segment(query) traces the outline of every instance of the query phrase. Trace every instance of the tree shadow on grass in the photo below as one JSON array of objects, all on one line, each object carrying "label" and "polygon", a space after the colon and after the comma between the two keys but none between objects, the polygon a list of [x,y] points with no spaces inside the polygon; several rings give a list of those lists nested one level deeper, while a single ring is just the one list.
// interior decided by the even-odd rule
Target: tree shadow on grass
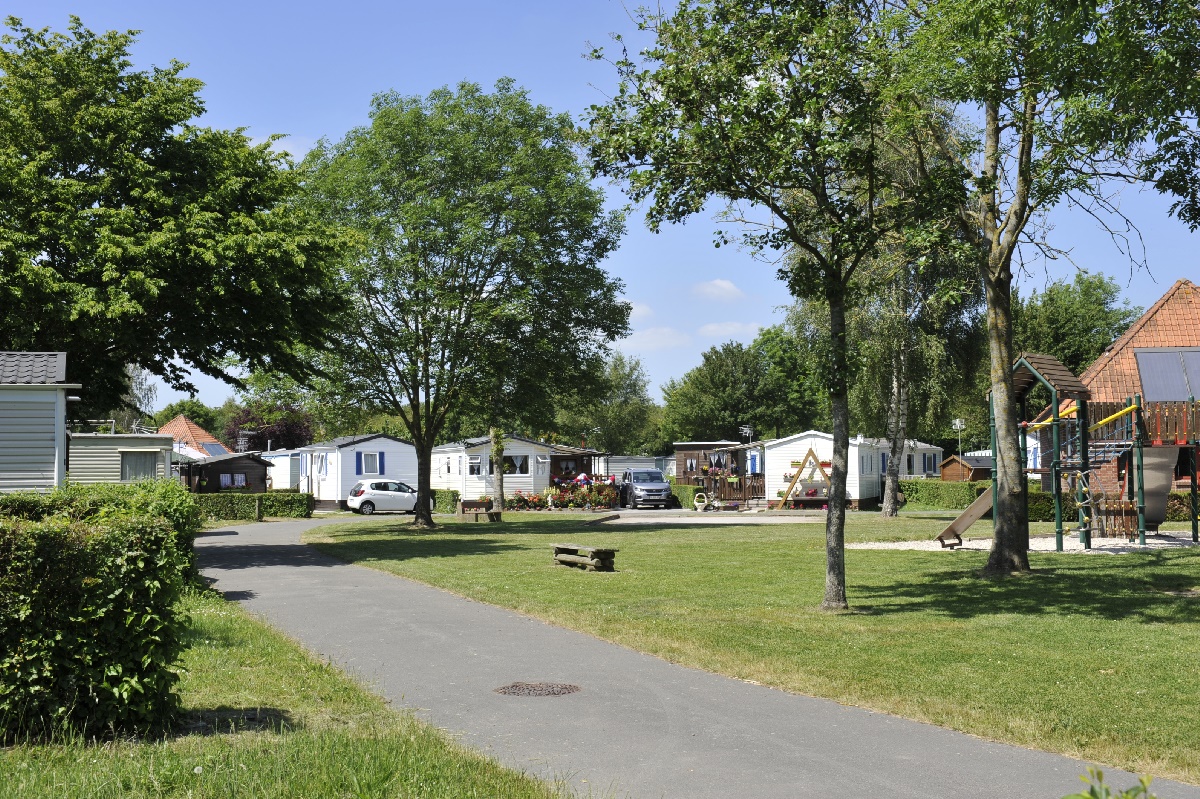
[{"label": "tree shadow on grass", "polygon": [[412,536],[388,538],[355,539],[315,542],[308,545],[339,562],[349,563],[384,560],[403,561],[413,559],[438,558],[494,554],[508,551],[526,549],[524,545],[478,536]]},{"label": "tree shadow on grass", "polygon": [[331,567],[339,565],[337,561],[310,548],[299,544],[264,544],[258,545],[210,544],[196,548],[199,569],[233,570],[275,566],[316,567]]},{"label": "tree shadow on grass", "polygon": [[221,706],[222,707],[193,709],[182,714],[171,729],[175,737],[194,736],[206,736],[247,732],[273,732],[278,733],[297,729],[298,725],[286,711],[275,708],[240,708]]},{"label": "tree shadow on grass", "polygon": [[1200,557],[1198,553],[1153,553],[1117,556],[1091,555],[1058,556],[1052,563],[1038,562],[1032,574],[1002,579],[983,579],[978,572],[957,568],[943,568],[889,582],[852,583],[851,592],[859,609],[874,614],[925,613],[960,619],[1002,614],[1088,616],[1104,619],[1165,623],[1197,623],[1200,615]]}]

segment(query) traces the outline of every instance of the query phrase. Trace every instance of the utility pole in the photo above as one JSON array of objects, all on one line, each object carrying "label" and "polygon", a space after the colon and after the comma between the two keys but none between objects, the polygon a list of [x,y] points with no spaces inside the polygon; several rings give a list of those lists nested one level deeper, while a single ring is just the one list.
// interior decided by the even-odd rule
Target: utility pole
[{"label": "utility pole", "polygon": [[957,418],[952,421],[952,429],[956,430],[958,437],[958,449],[957,454],[961,457],[962,453],[961,448],[961,438],[962,430],[965,429],[965,420],[961,418]]}]

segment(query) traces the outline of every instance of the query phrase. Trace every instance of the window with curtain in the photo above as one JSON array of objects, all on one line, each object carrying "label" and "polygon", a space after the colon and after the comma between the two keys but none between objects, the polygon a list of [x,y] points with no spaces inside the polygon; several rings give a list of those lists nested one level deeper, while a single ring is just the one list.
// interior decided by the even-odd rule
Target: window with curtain
[{"label": "window with curtain", "polygon": [[154,452],[120,452],[121,462],[121,481],[133,481],[156,478],[158,454]]}]

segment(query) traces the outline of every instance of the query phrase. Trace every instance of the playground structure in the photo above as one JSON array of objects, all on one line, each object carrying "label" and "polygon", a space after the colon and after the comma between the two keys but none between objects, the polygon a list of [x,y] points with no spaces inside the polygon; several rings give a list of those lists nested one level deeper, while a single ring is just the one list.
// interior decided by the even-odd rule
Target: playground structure
[{"label": "playground structure", "polygon": [[[1184,459],[1190,478],[1190,517],[1192,540],[1200,543],[1200,500],[1197,489],[1197,463],[1200,458],[1200,405],[1193,396],[1184,401],[1143,402],[1139,394],[1126,399],[1124,403],[1090,402],[1089,388],[1051,355],[1023,354],[1013,366],[1014,388],[1021,420],[1028,418],[1026,398],[1036,384],[1048,388],[1051,397],[1046,420],[1021,423],[1020,454],[1027,491],[1029,474],[1046,475],[1052,493],[1057,551],[1063,551],[1064,529],[1062,493],[1065,480],[1075,493],[1079,541],[1089,549],[1094,530],[1104,537],[1124,537],[1145,544],[1147,528],[1156,529],[1166,518],[1167,504],[1177,465]],[[997,444],[994,405],[991,410],[993,474],[991,494],[984,493],[937,537],[945,548],[961,545],[961,534],[996,505]],[[1029,435],[1038,434],[1040,455],[1037,466],[1029,467]]]}]

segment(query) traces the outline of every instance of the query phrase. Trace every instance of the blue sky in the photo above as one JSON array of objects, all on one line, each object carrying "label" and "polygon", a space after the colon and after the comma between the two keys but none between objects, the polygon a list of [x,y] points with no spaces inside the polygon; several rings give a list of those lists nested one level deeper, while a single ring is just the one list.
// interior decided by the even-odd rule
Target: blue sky
[{"label": "blue sky", "polygon": [[[592,45],[608,44],[612,31],[638,36],[624,6],[615,0],[525,0],[521,2],[372,2],[349,0],[334,4],[298,0],[289,3],[208,1],[203,3],[135,0],[9,0],[4,11],[32,26],[64,30],[73,12],[92,30],[141,30],[133,55],[136,68],[164,65],[173,58],[189,64],[186,74],[203,80],[207,112],[200,123],[216,127],[245,127],[254,138],[285,133],[287,149],[300,156],[319,138],[339,139],[351,128],[366,122],[370,96],[386,90],[421,96],[440,86],[470,80],[490,87],[501,76],[513,77],[538,103],[579,116],[592,104],[602,102],[616,80],[611,66],[582,58]],[[780,321],[779,307],[791,302],[785,286],[775,278],[775,269],[732,247],[713,248],[715,223],[709,215],[698,215],[688,224],[649,234],[635,209],[621,247],[605,266],[624,282],[633,309],[633,335],[617,348],[641,359],[650,378],[651,396],[661,402],[659,385],[697,365],[705,348],[733,339],[749,343],[758,328]],[[1051,214],[1051,242],[1071,252],[1075,265],[1114,276],[1133,305],[1149,306],[1179,277],[1198,278],[1195,256],[1200,237],[1167,215],[1168,202],[1154,193],[1126,190],[1121,204],[1142,230],[1150,271],[1131,272],[1130,262],[1084,213],[1060,207]],[[1025,292],[1075,272],[1071,263],[1038,261],[1018,280]],[[199,400],[218,405],[233,392],[223,383],[198,375]],[[158,406],[182,396],[163,387],[158,392]],[[624,202],[616,186],[605,185],[613,204]]]}]

